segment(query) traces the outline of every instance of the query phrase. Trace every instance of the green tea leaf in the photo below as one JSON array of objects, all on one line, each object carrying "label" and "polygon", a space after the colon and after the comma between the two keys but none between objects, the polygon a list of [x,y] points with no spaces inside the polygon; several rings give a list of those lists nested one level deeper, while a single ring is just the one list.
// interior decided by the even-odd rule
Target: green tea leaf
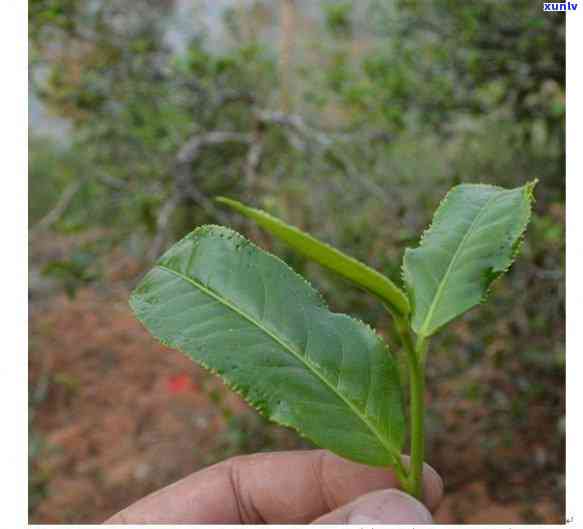
[{"label": "green tea leaf", "polygon": [[366,325],[345,315],[330,312],[318,292],[278,258],[261,250],[234,231],[217,226],[204,226],[191,233],[167,251],[132,293],[130,303],[138,318],[155,337],[165,344],[180,350],[202,365],[221,376],[227,385],[239,393],[263,414],[278,423],[295,429],[319,445],[355,461],[380,466],[395,464],[402,446],[404,434],[404,419],[397,367],[384,342]]},{"label": "green tea leaf", "polygon": [[375,270],[353,258],[305,233],[297,228],[289,225],[261,210],[249,207],[237,201],[228,198],[220,197],[218,201],[234,209],[249,218],[253,219],[262,227],[272,234],[285,242],[295,250],[380,298],[396,315],[405,316],[409,313],[409,302],[405,293],[400,289],[389,279]]},{"label": "green tea leaf", "polygon": [[431,227],[426,231],[418,248],[406,250],[403,262],[403,275],[413,306],[412,325],[415,332],[422,337],[430,336],[446,323],[484,300],[491,282],[510,267],[518,251],[521,239],[530,218],[534,184],[530,183],[522,187],[510,190],[490,185],[472,184],[459,185],[449,192],[436,212]]}]

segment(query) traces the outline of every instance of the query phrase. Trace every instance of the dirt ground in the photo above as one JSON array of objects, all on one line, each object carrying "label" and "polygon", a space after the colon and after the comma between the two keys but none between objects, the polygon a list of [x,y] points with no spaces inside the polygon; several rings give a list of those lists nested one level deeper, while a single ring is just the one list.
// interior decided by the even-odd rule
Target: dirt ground
[{"label": "dirt ground", "polygon": [[[238,398],[184,356],[157,344],[133,317],[127,304],[128,287],[114,281],[111,287],[81,288],[73,301],[57,292],[31,303],[29,371],[31,394],[30,430],[32,453],[30,461],[30,523],[97,523],[137,499],[200,468],[234,454],[265,449],[288,449],[308,446],[293,433],[264,422]],[[562,495],[557,475],[547,470],[553,457],[544,434],[531,436],[528,429],[507,446],[486,450],[477,447],[473,433],[483,417],[482,408],[474,402],[461,399],[441,414],[440,422],[429,440],[429,460],[445,478],[446,497],[435,518],[440,523],[559,523],[565,518]],[[455,381],[430,397],[432,402],[449,402],[448,393],[455,392]],[[544,416],[533,406],[528,423],[544,431]],[[476,375],[486,382],[490,374],[482,372]]]}]

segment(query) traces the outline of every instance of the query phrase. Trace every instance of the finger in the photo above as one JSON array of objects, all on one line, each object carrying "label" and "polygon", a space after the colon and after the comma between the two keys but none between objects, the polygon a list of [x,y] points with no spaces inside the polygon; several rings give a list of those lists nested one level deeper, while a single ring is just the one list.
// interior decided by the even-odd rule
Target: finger
[{"label": "finger", "polygon": [[[306,523],[371,491],[398,487],[398,481],[389,469],[371,467],[355,463],[336,456],[325,450],[312,450],[259,454],[237,457],[193,474],[141,500],[109,519],[108,523]],[[441,479],[431,467],[424,465],[424,499],[429,508],[435,508],[440,501],[443,488]]]},{"label": "finger", "polygon": [[312,523],[319,524],[421,524],[428,524],[433,522],[430,512],[425,505],[402,491],[395,489],[388,489],[369,493],[317,519]]}]

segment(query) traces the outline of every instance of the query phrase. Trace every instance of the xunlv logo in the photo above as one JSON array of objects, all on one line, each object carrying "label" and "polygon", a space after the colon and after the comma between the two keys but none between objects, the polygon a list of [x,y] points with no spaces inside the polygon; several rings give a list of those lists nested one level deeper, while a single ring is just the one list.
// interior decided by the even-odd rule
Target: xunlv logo
[{"label": "xunlv logo", "polygon": [[551,2],[543,4],[543,9],[545,12],[558,11],[574,11],[578,8],[578,3],[564,2]]}]

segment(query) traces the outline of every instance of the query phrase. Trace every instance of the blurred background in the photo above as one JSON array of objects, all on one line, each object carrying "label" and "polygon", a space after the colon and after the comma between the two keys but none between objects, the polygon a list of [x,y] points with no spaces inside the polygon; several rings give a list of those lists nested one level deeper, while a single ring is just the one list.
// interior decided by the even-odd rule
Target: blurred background
[{"label": "blurred background", "polygon": [[386,315],[375,300],[308,263],[211,200],[216,195],[228,195],[263,208],[337,246],[400,282],[400,258],[405,247],[414,245],[446,190],[460,181],[516,186],[539,177],[534,216],[520,257],[511,272],[495,284],[489,302],[465,315],[433,340],[428,367],[427,459],[445,478],[446,498],[436,518],[443,522],[563,522],[564,511],[564,14],[543,14],[541,4],[533,1],[397,0],[328,1],[268,0],[30,0],[30,132],[29,136],[30,310],[29,490],[31,523],[97,523],[136,499],[206,465],[241,453],[311,447],[294,432],[272,425],[182,355],[158,345],[134,319],[127,304],[129,290],[165,247],[201,223],[228,224],[279,255],[322,290],[334,310],[353,313],[376,327],[397,350]]}]

